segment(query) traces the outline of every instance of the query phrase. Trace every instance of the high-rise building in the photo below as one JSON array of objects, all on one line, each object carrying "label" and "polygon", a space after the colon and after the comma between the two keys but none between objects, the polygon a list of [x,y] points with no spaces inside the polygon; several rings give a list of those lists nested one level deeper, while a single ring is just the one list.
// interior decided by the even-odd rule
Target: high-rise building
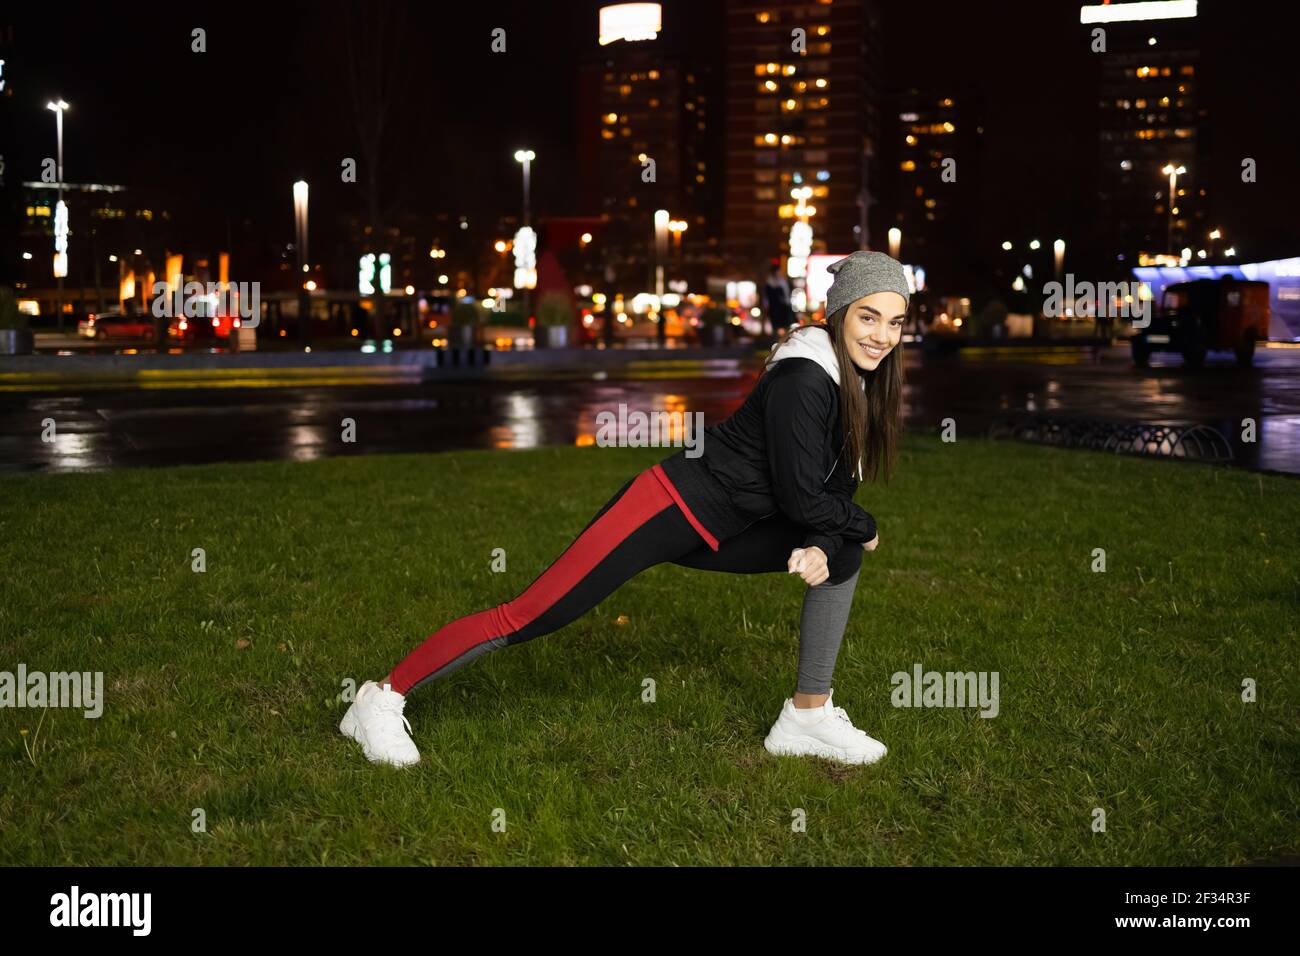
[{"label": "high-rise building", "polygon": [[949,289],[966,289],[975,272],[969,256],[975,232],[982,163],[982,129],[978,97],[968,91],[927,91],[911,88],[884,97],[889,109],[883,123],[886,147],[882,152],[888,168],[882,171],[884,228],[900,230],[899,254],[904,262],[924,268],[930,284]]},{"label": "high-rise building", "polygon": [[872,203],[879,124],[877,100],[880,37],[879,20],[873,0],[729,0],[726,6],[726,195],[724,252],[732,270],[761,276],[769,260],[789,254],[791,227],[801,213],[791,191],[810,187],[812,253],[848,253],[861,248],[885,249],[886,237],[869,234],[868,215]]},{"label": "high-rise building", "polygon": [[1102,4],[1081,7],[1080,21],[1097,56],[1100,73],[1098,90],[1100,161],[1098,183],[1097,248],[1127,266],[1145,264],[1158,254],[1179,257],[1183,248],[1196,248],[1204,238],[1207,223],[1209,166],[1206,110],[1201,86],[1200,27],[1196,0],[1159,0],[1155,2]]},{"label": "high-rise building", "polygon": [[[654,290],[655,246],[654,211],[664,209],[673,221],[687,224],[668,246],[666,280],[685,280],[692,289],[702,289],[707,275],[718,270],[722,214],[721,72],[716,64],[718,29],[709,22],[711,5],[642,4],[638,15],[651,14],[646,22],[609,20],[608,7],[593,10],[593,50],[580,62],[578,79],[579,213],[606,221],[588,252],[593,270],[615,289],[630,293]],[[621,26],[631,37],[614,32],[598,39],[595,28],[602,22],[608,30]]]}]

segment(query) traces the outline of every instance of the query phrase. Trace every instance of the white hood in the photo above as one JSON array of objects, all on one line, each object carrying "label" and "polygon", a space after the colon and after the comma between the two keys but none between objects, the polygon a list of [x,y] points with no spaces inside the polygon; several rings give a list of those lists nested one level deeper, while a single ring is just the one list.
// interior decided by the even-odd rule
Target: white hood
[{"label": "white hood", "polygon": [[[789,334],[785,342],[774,347],[767,361],[765,369],[770,369],[775,363],[787,358],[797,357],[813,359],[821,366],[838,386],[840,382],[838,361],[831,340],[829,330],[822,325],[808,325],[799,327]],[[860,384],[865,391],[865,381],[859,376]]]}]

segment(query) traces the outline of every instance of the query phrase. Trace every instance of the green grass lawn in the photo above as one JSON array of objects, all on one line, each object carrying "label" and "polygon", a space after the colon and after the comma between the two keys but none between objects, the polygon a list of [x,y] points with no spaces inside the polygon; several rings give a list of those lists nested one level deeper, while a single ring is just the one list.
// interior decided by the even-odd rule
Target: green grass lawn
[{"label": "green grass lawn", "polygon": [[[0,671],[103,671],[105,702],[98,720],[69,709],[0,709],[0,864],[1236,864],[1300,850],[1299,486],[1294,481],[1193,465],[1022,445],[910,436],[893,484],[863,487],[857,499],[879,519],[881,546],[865,563],[836,675],[836,703],[891,751],[881,764],[860,768],[766,754],[761,742],[794,684],[801,582],[792,575],[723,576],[666,565],[646,571],[569,628],[489,655],[412,694],[407,709],[424,762],[407,772],[372,765],[337,730],[342,682],[375,678],[448,619],[508,600],[529,584],[628,477],[669,451],[583,448],[363,457],[0,479]],[[974,709],[892,707],[890,675],[918,664],[927,670],[999,672],[1000,713],[986,720]],[[507,572],[491,572],[492,549],[506,548]],[[206,573],[191,571],[192,549],[206,549]],[[1092,572],[1093,548],[1106,549],[1106,573]],[[1258,702],[1242,702],[1243,679],[1256,681]],[[644,679],[656,681],[657,702],[641,702]],[[1094,808],[1105,810],[1105,832],[1093,832]],[[194,809],[202,808],[207,832],[193,832]],[[807,832],[791,832],[801,810]]]}]

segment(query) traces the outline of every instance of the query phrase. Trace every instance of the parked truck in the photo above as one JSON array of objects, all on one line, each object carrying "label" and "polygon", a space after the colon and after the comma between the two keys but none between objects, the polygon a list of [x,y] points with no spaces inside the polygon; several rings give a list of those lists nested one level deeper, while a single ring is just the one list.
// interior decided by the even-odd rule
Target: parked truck
[{"label": "parked truck", "polygon": [[1226,276],[1218,279],[1200,279],[1168,285],[1164,289],[1159,308],[1155,310],[1148,327],[1135,330],[1130,339],[1133,361],[1139,367],[1146,367],[1153,352],[1180,352],[1187,367],[1200,367],[1208,351],[1233,351],[1242,367],[1252,365],[1256,342],[1267,340],[1270,318],[1269,287],[1267,282],[1238,279]]}]

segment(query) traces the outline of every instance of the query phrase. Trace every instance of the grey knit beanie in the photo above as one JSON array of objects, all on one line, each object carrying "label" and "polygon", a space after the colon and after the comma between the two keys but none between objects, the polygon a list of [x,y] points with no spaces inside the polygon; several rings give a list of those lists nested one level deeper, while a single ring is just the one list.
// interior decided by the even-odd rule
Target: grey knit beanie
[{"label": "grey knit beanie", "polygon": [[828,293],[826,312],[827,317],[865,296],[882,291],[896,292],[903,297],[906,306],[910,297],[909,287],[902,263],[882,252],[860,250],[830,264],[827,269],[834,277]]}]

